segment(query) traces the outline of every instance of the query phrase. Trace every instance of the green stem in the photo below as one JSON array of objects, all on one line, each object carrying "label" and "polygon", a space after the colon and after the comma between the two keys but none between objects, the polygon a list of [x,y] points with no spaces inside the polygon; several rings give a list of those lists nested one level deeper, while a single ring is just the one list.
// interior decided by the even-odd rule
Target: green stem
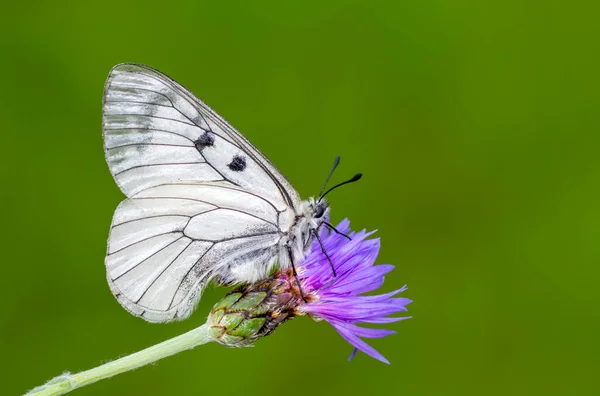
[{"label": "green stem", "polygon": [[61,395],[103,379],[108,378],[121,373],[132,370],[157,361],[161,359],[215,340],[211,335],[209,325],[205,324],[196,329],[140,351],[89,370],[74,374],[65,374],[56,377],[45,384],[35,388],[28,392],[25,396],[48,396]]}]

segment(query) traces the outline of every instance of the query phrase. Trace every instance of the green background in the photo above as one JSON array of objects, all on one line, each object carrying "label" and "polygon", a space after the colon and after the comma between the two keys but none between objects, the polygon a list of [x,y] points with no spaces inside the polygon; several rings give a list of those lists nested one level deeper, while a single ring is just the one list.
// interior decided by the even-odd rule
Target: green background
[{"label": "green background", "polygon": [[352,363],[346,361],[351,349],[329,325],[301,318],[288,323],[253,348],[233,349],[208,345],[76,391],[78,395],[345,394],[418,395],[599,395],[600,209],[599,32],[595,2],[445,0],[212,2],[192,0],[184,2],[74,2],[27,1],[3,5],[0,28],[1,214],[2,281],[0,305],[1,394],[17,395],[65,371],[81,371],[198,327],[225,289],[211,287],[189,321],[157,326],[129,315],[113,298],[106,283],[103,260],[112,212],[123,198],[105,165],[101,134],[101,102],[104,79],[112,66],[122,62],[146,63],[170,75],[197,94],[254,142],[289,178],[304,198],[317,193],[335,155],[343,156],[335,181],[362,170],[364,179],[331,195],[334,222],[349,216],[355,228],[378,229],[383,244],[378,262],[398,265],[386,279],[385,292],[407,283],[411,320],[387,326],[399,334],[370,342],[393,363],[387,366],[360,353]]}]

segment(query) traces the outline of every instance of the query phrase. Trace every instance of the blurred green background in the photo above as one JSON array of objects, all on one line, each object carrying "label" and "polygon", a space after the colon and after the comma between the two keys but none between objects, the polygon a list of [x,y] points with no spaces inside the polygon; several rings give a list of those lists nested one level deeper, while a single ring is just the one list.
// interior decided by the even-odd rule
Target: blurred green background
[{"label": "blurred green background", "polygon": [[81,371],[187,331],[203,323],[210,308],[226,289],[210,288],[189,321],[154,326],[125,312],[111,295],[105,280],[104,257],[108,230],[115,207],[123,198],[105,165],[101,134],[101,102],[104,79],[112,66],[122,62],[146,63],[170,75],[197,94],[254,142],[290,179],[304,198],[317,193],[335,155],[343,156],[336,181],[362,170],[364,179],[331,195],[334,222],[349,216],[355,228],[378,229],[383,244],[378,262],[398,265],[386,280],[386,292],[407,283],[412,320],[390,325],[399,334],[370,342],[393,363],[387,366],[360,353],[352,363],[346,361],[351,349],[329,325],[301,318],[288,323],[253,348],[233,349],[208,345],[76,391],[80,395],[337,394],[430,395],[600,395],[599,370],[600,191],[599,48],[598,9],[592,9],[594,2],[445,0],[257,2],[182,2],[126,1],[80,2],[12,2],[3,6],[0,31],[2,93],[0,97],[1,140],[2,276],[0,318],[2,394],[19,394],[65,371]]}]

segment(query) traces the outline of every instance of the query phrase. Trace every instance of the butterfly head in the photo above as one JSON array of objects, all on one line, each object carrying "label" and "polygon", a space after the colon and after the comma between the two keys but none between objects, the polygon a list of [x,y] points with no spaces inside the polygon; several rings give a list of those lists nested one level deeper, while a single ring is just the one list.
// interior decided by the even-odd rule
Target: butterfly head
[{"label": "butterfly head", "polygon": [[314,197],[310,197],[307,201],[303,201],[304,205],[303,213],[297,218],[300,223],[297,229],[300,231],[299,236],[302,242],[302,245],[305,250],[309,248],[320,228],[325,223],[326,225],[329,217],[330,209],[329,202],[324,199],[315,199]]},{"label": "butterfly head", "polygon": [[328,182],[339,163],[341,157],[337,156],[335,160],[332,168],[317,198],[310,197],[308,201],[304,201],[304,206],[301,215],[296,218],[297,223],[300,220],[302,224],[298,224],[297,228],[300,232],[301,237],[299,239],[303,241],[302,244],[306,250],[311,244],[314,238],[318,238],[319,228],[324,224],[335,232],[339,233],[328,221],[330,213],[330,208],[329,203],[325,196],[332,191],[341,186],[350,183],[358,181],[363,175],[359,173],[352,177],[352,178],[334,186],[325,191]]},{"label": "butterfly head", "polygon": [[333,173],[339,164],[340,160],[339,155],[335,159],[334,163],[317,198],[310,198],[308,202],[307,218],[309,219],[311,229],[316,230],[324,223],[329,226],[326,220],[328,219],[330,210],[329,203],[324,197],[329,193],[339,187],[346,184],[358,181],[362,177],[362,173],[355,174],[352,178],[334,186],[325,191],[325,189]]},{"label": "butterfly head", "polygon": [[330,209],[329,202],[325,199],[315,199],[311,197],[308,202],[308,209],[307,218],[310,218],[311,228],[318,229],[321,224],[329,217]]}]

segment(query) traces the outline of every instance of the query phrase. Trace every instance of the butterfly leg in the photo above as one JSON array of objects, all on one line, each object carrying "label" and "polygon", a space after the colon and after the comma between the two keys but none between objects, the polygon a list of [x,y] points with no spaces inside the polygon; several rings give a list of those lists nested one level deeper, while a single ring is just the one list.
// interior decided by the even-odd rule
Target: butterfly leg
[{"label": "butterfly leg", "polygon": [[325,248],[320,238],[316,229],[311,230],[319,243],[323,254],[324,254],[330,264],[334,277],[337,277],[336,271],[332,261]]},{"label": "butterfly leg", "polygon": [[306,302],[307,302],[302,289],[301,284],[298,278],[297,272],[294,263],[292,248],[288,245],[286,245],[286,247],[294,276],[301,296],[305,303]]}]

